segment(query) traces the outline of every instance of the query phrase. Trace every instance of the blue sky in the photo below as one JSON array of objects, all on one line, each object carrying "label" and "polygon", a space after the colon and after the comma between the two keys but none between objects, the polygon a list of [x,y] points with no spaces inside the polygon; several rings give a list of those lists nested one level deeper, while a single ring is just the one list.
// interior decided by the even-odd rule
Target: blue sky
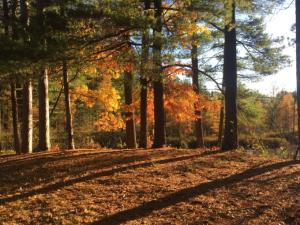
[{"label": "blue sky", "polygon": [[296,78],[295,53],[296,51],[294,46],[288,47],[288,38],[294,38],[295,34],[290,31],[292,26],[295,22],[295,10],[294,3],[291,2],[294,0],[287,0],[286,6],[281,9],[276,11],[274,15],[267,17],[265,21],[266,23],[266,28],[268,33],[275,37],[282,36],[286,39],[285,43],[286,47],[284,53],[290,56],[292,61],[291,67],[286,68],[275,75],[269,76],[262,80],[258,82],[248,82],[247,86],[253,89],[259,90],[261,93],[268,94],[272,94],[281,90],[294,91],[296,88]]}]

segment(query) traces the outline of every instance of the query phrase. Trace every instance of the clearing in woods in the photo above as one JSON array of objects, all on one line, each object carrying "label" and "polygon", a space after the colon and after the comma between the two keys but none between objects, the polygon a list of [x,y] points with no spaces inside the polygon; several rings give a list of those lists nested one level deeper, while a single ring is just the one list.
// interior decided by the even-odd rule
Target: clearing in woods
[{"label": "clearing in woods", "polygon": [[267,157],[255,156],[240,151],[223,153],[216,151],[160,149],[162,150],[84,150],[70,151],[63,153],[38,153],[30,155],[0,157],[0,224],[141,224],[263,224],[300,224],[300,163]]}]

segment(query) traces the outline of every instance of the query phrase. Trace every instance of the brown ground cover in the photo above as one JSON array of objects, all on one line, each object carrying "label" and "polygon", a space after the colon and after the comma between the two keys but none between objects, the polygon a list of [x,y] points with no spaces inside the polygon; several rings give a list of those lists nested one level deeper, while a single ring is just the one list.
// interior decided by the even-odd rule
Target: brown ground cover
[{"label": "brown ground cover", "polygon": [[162,150],[79,150],[62,153],[36,153],[31,155],[15,156],[0,156],[0,224],[139,224],[250,224],[300,224],[300,163],[282,160],[275,157],[264,157],[251,155],[240,151],[223,153],[218,151],[160,149]]}]

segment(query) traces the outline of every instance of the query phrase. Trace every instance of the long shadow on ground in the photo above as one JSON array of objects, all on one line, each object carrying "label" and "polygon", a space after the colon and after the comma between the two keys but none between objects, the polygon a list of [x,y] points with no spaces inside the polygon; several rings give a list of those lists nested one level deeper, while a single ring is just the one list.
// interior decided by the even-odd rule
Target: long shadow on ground
[{"label": "long shadow on ground", "polygon": [[117,173],[124,172],[130,170],[148,167],[154,166],[156,164],[164,164],[196,158],[225,152],[223,151],[209,151],[200,154],[196,154],[192,155],[177,157],[151,161],[127,166],[120,167],[118,168],[100,172],[92,173],[88,175],[68,180],[61,182],[57,182],[38,189],[33,190],[12,196],[6,197],[0,199],[0,204],[3,204],[19,200],[36,195],[41,194],[46,194],[68,186],[74,185],[74,184],[87,181],[93,179],[106,176],[111,176]]},{"label": "long shadow on ground", "polygon": [[271,171],[298,164],[300,163],[295,161],[287,161],[285,162],[281,162],[261,167],[248,169],[241,173],[237,174],[221,179],[216,180],[198,185],[194,187],[188,188],[182,190],[168,195],[159,199],[147,202],[135,208],[130,209],[122,211],[99,220],[90,224],[92,225],[106,225],[108,224],[113,225],[125,223],[125,222],[145,217],[152,213],[154,211],[163,209],[178,203],[186,201],[196,196],[208,193],[210,191],[237,183],[242,181]]}]

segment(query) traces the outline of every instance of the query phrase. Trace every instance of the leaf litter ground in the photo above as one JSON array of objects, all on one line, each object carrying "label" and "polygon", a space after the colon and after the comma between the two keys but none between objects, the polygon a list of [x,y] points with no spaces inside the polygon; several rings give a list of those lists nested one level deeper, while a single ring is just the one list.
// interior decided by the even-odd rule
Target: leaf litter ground
[{"label": "leaf litter ground", "polygon": [[193,225],[210,224],[275,224],[300,224],[300,163],[284,160],[274,157],[264,157],[252,155],[240,151],[223,153],[216,151],[160,149],[158,150],[83,150],[49,153],[37,153],[29,155],[0,157],[0,224],[102,224],[106,225],[117,224],[189,224]]}]

